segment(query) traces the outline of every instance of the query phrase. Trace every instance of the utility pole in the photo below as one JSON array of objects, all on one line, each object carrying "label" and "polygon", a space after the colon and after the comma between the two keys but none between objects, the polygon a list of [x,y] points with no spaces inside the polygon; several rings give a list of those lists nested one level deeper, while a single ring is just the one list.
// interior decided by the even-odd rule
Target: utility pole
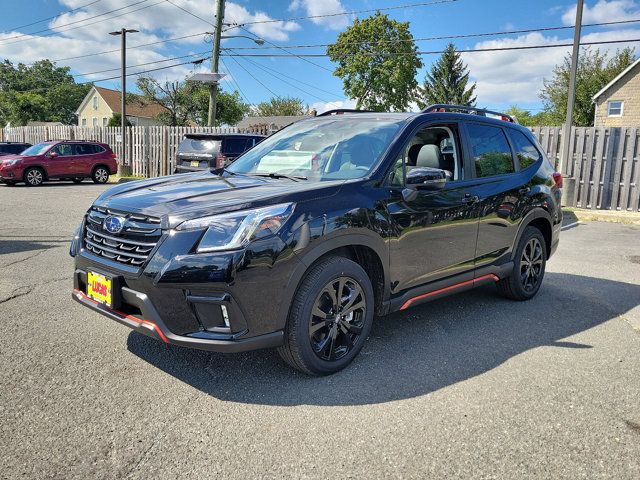
[{"label": "utility pole", "polygon": [[111,32],[108,34],[116,36],[121,35],[121,81],[122,85],[121,104],[121,134],[122,158],[118,165],[118,176],[126,176],[131,174],[131,163],[127,153],[127,145],[126,125],[127,121],[126,114],[126,33],[137,33],[139,30],[122,28],[122,30]]},{"label": "utility pole", "polygon": [[[213,42],[211,66],[211,73],[218,73],[218,69],[220,50],[221,33],[224,15],[225,4],[225,0],[217,0],[216,5],[216,27],[213,38]],[[216,116],[217,102],[217,84],[213,83],[210,86],[210,94],[207,126],[214,126]]]},{"label": "utility pole", "polygon": [[[564,171],[568,169],[571,160],[570,143],[571,130],[573,123],[573,114],[575,101],[576,79],[580,44],[581,34],[581,28],[584,0],[577,0],[575,25],[570,74],[567,105],[566,118],[563,130],[562,141],[562,150],[558,167],[558,171],[564,175]],[[566,195],[567,189],[563,189],[563,198]],[[566,204],[563,200],[562,205]]]}]

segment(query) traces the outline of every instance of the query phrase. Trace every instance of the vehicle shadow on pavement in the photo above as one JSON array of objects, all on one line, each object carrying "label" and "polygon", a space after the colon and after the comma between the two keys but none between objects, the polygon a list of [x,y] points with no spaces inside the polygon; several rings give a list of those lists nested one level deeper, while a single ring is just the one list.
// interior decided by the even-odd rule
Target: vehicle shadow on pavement
[{"label": "vehicle shadow on pavement", "polygon": [[[22,240],[4,240],[0,238],[0,255],[33,251],[46,250],[55,247],[55,245],[47,245],[38,241]],[[64,242],[69,243],[68,238]]]},{"label": "vehicle shadow on pavement", "polygon": [[592,346],[574,342],[567,338],[610,320],[634,308],[640,301],[640,285],[569,274],[548,272],[541,290],[535,299],[521,303],[504,299],[490,286],[425,304],[406,311],[376,319],[370,336],[360,354],[348,368],[332,376],[317,378],[306,376],[288,367],[274,351],[259,351],[230,355],[206,352],[165,345],[135,332],[128,336],[128,349],[134,354],[165,372],[198,389],[221,400],[255,404],[278,405],[356,405],[380,403],[420,396],[487,372],[520,353],[537,347],[570,348],[573,356]]}]

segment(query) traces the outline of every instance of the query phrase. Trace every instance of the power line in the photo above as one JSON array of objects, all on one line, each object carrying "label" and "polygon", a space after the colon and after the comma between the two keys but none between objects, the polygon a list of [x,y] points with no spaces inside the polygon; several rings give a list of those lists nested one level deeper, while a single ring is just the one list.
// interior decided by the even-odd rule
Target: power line
[{"label": "power line", "polygon": [[273,96],[278,97],[279,95],[277,94],[263,83],[257,78],[234,58],[230,57],[237,65],[241,68],[259,84],[273,95]]},{"label": "power line", "polygon": [[[333,92],[328,91],[309,83],[307,83],[298,79],[294,78],[289,75],[288,78],[296,82],[333,96],[339,96]],[[273,72],[276,74],[283,76],[281,72],[265,65],[263,65],[258,62],[246,58],[244,59],[254,64],[259,68]],[[302,90],[297,87],[294,87],[302,91],[305,92]]]},{"label": "power line", "polygon": [[[230,69],[224,61],[224,59],[220,58],[220,60],[225,68],[229,73],[231,75],[231,79],[237,88],[237,89],[248,104],[252,104],[251,103],[243,92],[235,78]],[[226,81],[230,83],[228,80]]]},{"label": "power line", "polygon": [[[574,25],[570,26],[543,27],[526,29],[491,32],[485,32],[469,34],[464,34],[441,36],[425,37],[403,40],[383,40],[372,42],[351,42],[342,45],[360,45],[365,43],[375,45],[381,44],[406,43],[422,41],[428,41],[458,39],[479,37],[496,36],[539,32],[543,32],[565,30],[574,29]],[[585,24],[582,25],[583,28],[590,27],[606,26],[635,23],[639,23],[640,19],[627,20]],[[335,44],[326,43],[324,44],[281,45],[284,48],[311,48],[328,47]],[[261,50],[275,48],[268,46],[251,46],[247,47],[234,47],[234,50]]]},{"label": "power line", "polygon": [[[203,63],[201,62],[207,60],[211,57],[205,57],[191,61],[178,63],[162,67],[140,71],[127,73],[126,76],[135,76],[176,67],[191,64],[196,64]],[[119,79],[122,77],[118,75],[110,77],[94,80],[89,80],[72,84],[73,86],[78,85],[92,84],[99,83],[110,80]],[[51,90],[51,87],[43,87],[41,88],[22,90],[13,90],[6,92],[0,91],[0,93],[26,93]],[[88,73],[84,75],[92,75]]]},{"label": "power line", "polygon": [[[2,44],[7,44],[18,43],[16,42],[4,42],[4,40],[10,40],[24,37],[46,32],[60,33],[88,26],[99,22],[94,22],[76,27],[70,28],[71,29],[58,30],[63,27],[83,22],[107,15],[111,13],[132,7],[150,1],[148,0],[140,0],[135,3],[99,14],[57,26],[54,28],[48,28],[36,31],[13,36],[2,39]],[[139,10],[132,10],[134,11],[124,13],[126,14],[134,12]],[[117,15],[110,18],[115,18],[122,15]],[[100,22],[104,21],[103,18]]]},{"label": "power line", "polygon": [[85,8],[103,0],[95,0],[87,4],[65,11],[59,13],[53,16],[38,20],[34,21],[30,23],[14,27],[7,29],[7,31],[13,31],[47,21],[57,18],[62,15],[71,13]]},{"label": "power line", "polygon": [[[161,63],[184,58],[199,56],[209,53],[208,51],[203,51],[205,52],[201,52],[174,57],[168,58],[166,59],[153,61],[139,64],[127,66],[127,68],[132,68],[154,64]],[[116,67],[109,69],[86,73],[72,74],[73,77],[80,77],[113,71],[117,71],[120,70],[120,67]]]},{"label": "power line", "polygon": [[165,0],[169,3],[175,7],[192,16],[193,17],[198,19],[214,27],[215,29],[216,25],[205,19],[182,7],[170,0]]},{"label": "power line", "polygon": [[[281,47],[274,43],[264,39],[260,39],[267,43],[268,43],[290,55],[297,57],[302,60],[310,64],[332,73],[333,73],[332,69],[326,67],[318,64],[307,59],[302,56],[296,54],[285,49],[285,48]],[[249,30],[241,26],[237,27],[255,37],[260,38]]]},{"label": "power line", "polygon": [[[254,61],[247,58],[244,58],[245,61],[249,62],[258,68],[280,81],[316,99],[326,103],[331,103],[326,100],[299,87],[285,79],[284,79],[279,76],[275,74],[270,72],[262,67],[261,65]],[[290,76],[289,78],[293,80]]]},{"label": "power line", "polygon": [[440,4],[453,3],[459,0],[435,0],[428,2],[423,2],[387,7],[371,9],[337,12],[328,14],[294,17],[278,19],[261,20],[239,23],[232,23],[226,24],[235,27],[237,27],[258,24],[282,22],[313,19],[348,15],[352,15],[382,11],[386,11],[418,7],[430,6]]},{"label": "power line", "polygon": [[[467,49],[462,49],[456,51],[460,53],[465,53],[486,52],[520,50],[567,47],[573,46],[573,43],[560,43],[562,44],[540,45],[517,46],[509,47],[494,47]],[[223,56],[232,57],[263,57],[267,58],[282,57],[292,57],[319,58],[328,57],[328,54],[236,54],[232,55],[224,53]],[[418,54],[419,55],[442,54],[444,50],[436,50],[432,51],[404,52],[378,52],[374,53],[368,52],[363,52],[344,54],[339,56],[363,55],[372,56],[385,56],[408,55]],[[608,44],[640,42],[640,37],[635,39],[583,42],[579,43],[582,46]]]},{"label": "power line", "polygon": [[[202,32],[194,34],[177,37],[173,37],[168,39],[147,43],[133,45],[126,48],[128,50],[166,43],[194,37],[206,34],[208,32]],[[121,52],[120,48],[98,52],[63,58],[49,60],[52,62],[57,62],[77,59],[90,57],[100,55],[117,52]],[[34,65],[32,63],[28,65]]]}]

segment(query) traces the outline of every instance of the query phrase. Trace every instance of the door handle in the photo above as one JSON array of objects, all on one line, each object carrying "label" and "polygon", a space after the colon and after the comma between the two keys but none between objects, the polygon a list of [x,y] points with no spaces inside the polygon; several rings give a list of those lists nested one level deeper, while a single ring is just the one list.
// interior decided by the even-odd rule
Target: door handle
[{"label": "door handle", "polygon": [[474,195],[465,194],[465,195],[462,200],[462,203],[467,204],[471,204],[479,202],[479,197]]}]

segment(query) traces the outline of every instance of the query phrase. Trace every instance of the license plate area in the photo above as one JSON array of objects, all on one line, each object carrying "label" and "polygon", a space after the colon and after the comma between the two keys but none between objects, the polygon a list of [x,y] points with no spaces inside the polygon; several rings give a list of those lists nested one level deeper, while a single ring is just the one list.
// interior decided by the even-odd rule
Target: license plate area
[{"label": "license plate area", "polygon": [[190,163],[191,167],[198,167],[200,166],[200,162],[198,161],[191,161]]},{"label": "license plate area", "polygon": [[87,296],[96,301],[111,308],[114,308],[114,278],[94,272],[90,271],[87,274]]}]

